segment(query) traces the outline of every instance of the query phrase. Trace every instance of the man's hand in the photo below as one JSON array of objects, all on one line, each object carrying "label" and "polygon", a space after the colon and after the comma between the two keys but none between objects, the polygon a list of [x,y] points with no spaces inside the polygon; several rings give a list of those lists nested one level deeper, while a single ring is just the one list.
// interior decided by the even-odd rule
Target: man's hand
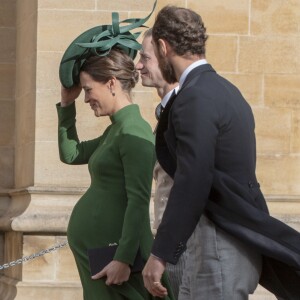
[{"label": "man's hand", "polygon": [[128,281],[131,272],[130,268],[127,264],[117,261],[114,260],[111,262],[98,273],[96,275],[92,276],[92,279],[99,279],[105,276],[107,277],[105,284],[110,285],[115,284],[120,285],[124,282]]},{"label": "man's hand", "polygon": [[144,284],[147,290],[154,296],[162,298],[168,294],[166,288],[162,285],[160,281],[163,273],[165,269],[165,263],[161,260],[153,256],[150,256],[144,268],[142,273],[144,281]]}]

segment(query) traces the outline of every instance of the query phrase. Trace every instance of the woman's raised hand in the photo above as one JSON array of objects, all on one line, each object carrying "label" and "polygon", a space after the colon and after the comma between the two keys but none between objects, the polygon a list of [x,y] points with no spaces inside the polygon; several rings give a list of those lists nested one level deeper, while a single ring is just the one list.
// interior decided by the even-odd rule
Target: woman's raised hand
[{"label": "woman's raised hand", "polygon": [[71,104],[75,101],[76,98],[78,98],[81,92],[82,88],[80,85],[77,85],[70,88],[66,88],[62,86],[61,87],[61,107],[63,107],[67,106]]}]

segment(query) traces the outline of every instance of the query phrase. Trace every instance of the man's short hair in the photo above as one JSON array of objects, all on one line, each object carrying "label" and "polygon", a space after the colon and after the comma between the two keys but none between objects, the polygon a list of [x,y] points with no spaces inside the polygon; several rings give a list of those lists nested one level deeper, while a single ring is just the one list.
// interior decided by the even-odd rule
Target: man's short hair
[{"label": "man's short hair", "polygon": [[206,29],[200,15],[189,9],[172,6],[166,6],[160,10],[156,18],[155,23],[152,29],[152,36],[155,43],[160,39],[162,39],[168,42],[177,55],[183,56],[192,54],[201,55],[205,55],[205,43],[208,37],[206,33]]},{"label": "man's short hair", "polygon": [[150,28],[146,30],[143,35],[144,38],[152,37],[152,28]]}]

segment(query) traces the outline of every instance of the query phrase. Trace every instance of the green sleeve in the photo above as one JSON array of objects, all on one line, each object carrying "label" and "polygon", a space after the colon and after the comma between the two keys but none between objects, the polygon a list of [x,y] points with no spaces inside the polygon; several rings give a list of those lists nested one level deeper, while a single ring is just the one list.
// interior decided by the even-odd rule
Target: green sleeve
[{"label": "green sleeve", "polygon": [[149,205],[151,194],[152,179],[155,160],[155,156],[154,141],[151,139],[154,134],[150,133],[150,139],[146,139],[135,135],[129,134],[123,135],[120,141],[120,153],[124,169],[125,183],[128,202],[125,214],[121,238],[119,242],[119,246],[114,259],[127,263],[132,265],[139,247],[141,236],[147,232],[150,223],[149,212]]},{"label": "green sleeve", "polygon": [[75,102],[67,107],[61,107],[59,103],[56,105],[58,117],[58,139],[59,153],[61,161],[68,164],[72,164],[76,165],[88,163],[90,157],[101,141],[101,137],[88,141],[80,142],[77,134],[76,125],[76,111]]}]

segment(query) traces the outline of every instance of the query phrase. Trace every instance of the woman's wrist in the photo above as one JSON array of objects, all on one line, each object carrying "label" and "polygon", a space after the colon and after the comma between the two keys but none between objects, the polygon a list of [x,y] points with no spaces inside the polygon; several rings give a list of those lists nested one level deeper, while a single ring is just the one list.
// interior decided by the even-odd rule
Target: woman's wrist
[{"label": "woman's wrist", "polygon": [[62,100],[61,99],[60,105],[61,107],[65,107],[69,106],[75,102],[76,101],[69,102]]}]

